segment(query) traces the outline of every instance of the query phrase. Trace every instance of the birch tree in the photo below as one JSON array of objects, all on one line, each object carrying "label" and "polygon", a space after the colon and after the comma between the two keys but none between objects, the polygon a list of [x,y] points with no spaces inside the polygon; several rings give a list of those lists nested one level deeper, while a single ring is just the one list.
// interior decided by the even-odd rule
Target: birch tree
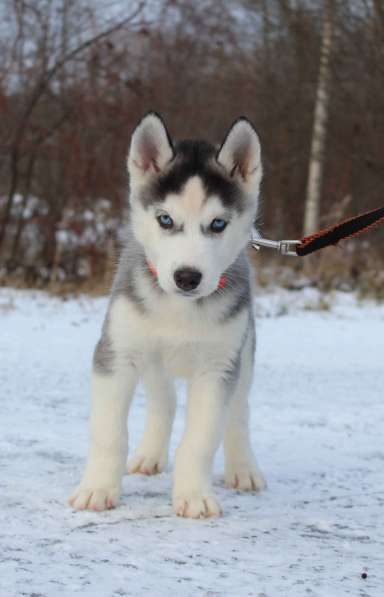
[{"label": "birch tree", "polygon": [[323,175],[325,150],[330,94],[330,63],[332,44],[333,14],[333,0],[323,0],[323,20],[320,65],[317,89],[314,113],[314,117],[307,186],[306,193],[304,221],[304,227],[303,231],[305,236],[315,232],[319,227],[319,221],[322,181]]}]

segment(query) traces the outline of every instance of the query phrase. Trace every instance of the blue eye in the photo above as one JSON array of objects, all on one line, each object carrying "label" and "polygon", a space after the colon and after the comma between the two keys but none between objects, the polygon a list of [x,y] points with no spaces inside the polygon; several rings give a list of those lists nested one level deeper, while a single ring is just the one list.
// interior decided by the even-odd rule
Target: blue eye
[{"label": "blue eye", "polygon": [[165,229],[169,229],[173,228],[174,224],[174,223],[171,217],[167,214],[162,214],[157,217],[157,220],[160,226]]},{"label": "blue eye", "polygon": [[216,218],[211,222],[210,226],[210,230],[215,233],[219,233],[223,232],[227,225],[227,223],[224,219]]}]

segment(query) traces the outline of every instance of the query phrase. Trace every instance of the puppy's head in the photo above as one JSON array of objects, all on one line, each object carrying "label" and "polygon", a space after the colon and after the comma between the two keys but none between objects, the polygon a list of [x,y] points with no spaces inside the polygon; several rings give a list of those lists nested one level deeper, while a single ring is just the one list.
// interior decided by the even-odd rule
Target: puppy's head
[{"label": "puppy's head", "polygon": [[219,149],[203,141],[184,141],[173,143],[161,118],[156,113],[149,113],[140,122],[133,133],[128,158],[128,167],[130,178],[130,201],[133,233],[144,249],[148,264],[156,274],[161,288],[168,293],[176,293],[192,299],[208,296],[218,288],[222,274],[235,260],[248,241],[257,210],[259,188],[262,175],[259,138],[248,120],[241,118],[233,124]]}]

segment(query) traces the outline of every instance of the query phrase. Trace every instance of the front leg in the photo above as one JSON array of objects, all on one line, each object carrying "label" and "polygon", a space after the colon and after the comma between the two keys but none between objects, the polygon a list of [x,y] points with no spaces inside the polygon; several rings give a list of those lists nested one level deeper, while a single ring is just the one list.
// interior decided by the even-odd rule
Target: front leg
[{"label": "front leg", "polygon": [[153,355],[149,361],[143,373],[143,383],[146,391],[147,407],[147,414],[144,434],[135,454],[128,461],[127,469],[129,473],[138,473],[150,475],[162,472],[166,466],[167,462],[169,445],[176,404],[176,397],[172,381],[164,370],[164,366],[158,355]]},{"label": "front leg", "polygon": [[87,508],[98,511],[115,507],[121,492],[121,483],[125,468],[128,441],[127,434],[127,415],[136,383],[136,370],[130,362],[122,362],[118,364],[115,362],[112,370],[97,371],[97,365],[92,374],[92,397],[90,431],[91,439],[89,455],[85,473],[81,482],[70,497],[69,502],[75,509],[82,510]]},{"label": "front leg", "polygon": [[221,515],[221,510],[213,491],[211,478],[214,455],[221,441],[224,429],[230,394],[230,384],[226,379],[225,372],[203,374],[195,377],[190,384],[188,403],[186,429],[181,444],[176,452],[173,500],[173,506],[177,515],[186,517],[197,518]]}]

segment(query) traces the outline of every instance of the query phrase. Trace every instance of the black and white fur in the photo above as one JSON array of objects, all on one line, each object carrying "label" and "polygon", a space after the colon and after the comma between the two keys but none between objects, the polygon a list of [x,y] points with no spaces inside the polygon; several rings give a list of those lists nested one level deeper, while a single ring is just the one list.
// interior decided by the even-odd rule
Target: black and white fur
[{"label": "black and white fur", "polygon": [[[188,380],[188,402],[186,428],[175,458],[173,506],[177,515],[195,518],[221,514],[221,509],[212,489],[211,477],[214,454],[224,440],[226,484],[241,490],[259,490],[265,485],[253,454],[248,427],[248,395],[252,378],[255,338],[252,304],[252,278],[246,248],[256,216],[262,169],[258,136],[250,123],[244,117],[234,123],[219,150],[206,142],[186,141],[173,145],[161,118],[150,112],[138,125],[133,134],[128,159],[130,182],[130,218],[125,247],[119,263],[100,340],[95,350],[92,381],[91,445],[84,477],[69,501],[74,508],[99,510],[114,507],[119,499],[122,479],[127,467],[127,416],[137,382],[141,378],[146,389],[148,408],[145,432],[137,451],[128,461],[128,472],[150,474],[161,472],[166,465],[176,399],[172,379],[180,376]],[[180,272],[194,272],[193,288],[178,285],[176,274]],[[226,223],[225,229],[219,233],[212,231],[212,221],[218,219]],[[158,219],[172,220],[172,228],[164,229]],[[220,279],[224,274],[227,282],[221,288]]]}]

